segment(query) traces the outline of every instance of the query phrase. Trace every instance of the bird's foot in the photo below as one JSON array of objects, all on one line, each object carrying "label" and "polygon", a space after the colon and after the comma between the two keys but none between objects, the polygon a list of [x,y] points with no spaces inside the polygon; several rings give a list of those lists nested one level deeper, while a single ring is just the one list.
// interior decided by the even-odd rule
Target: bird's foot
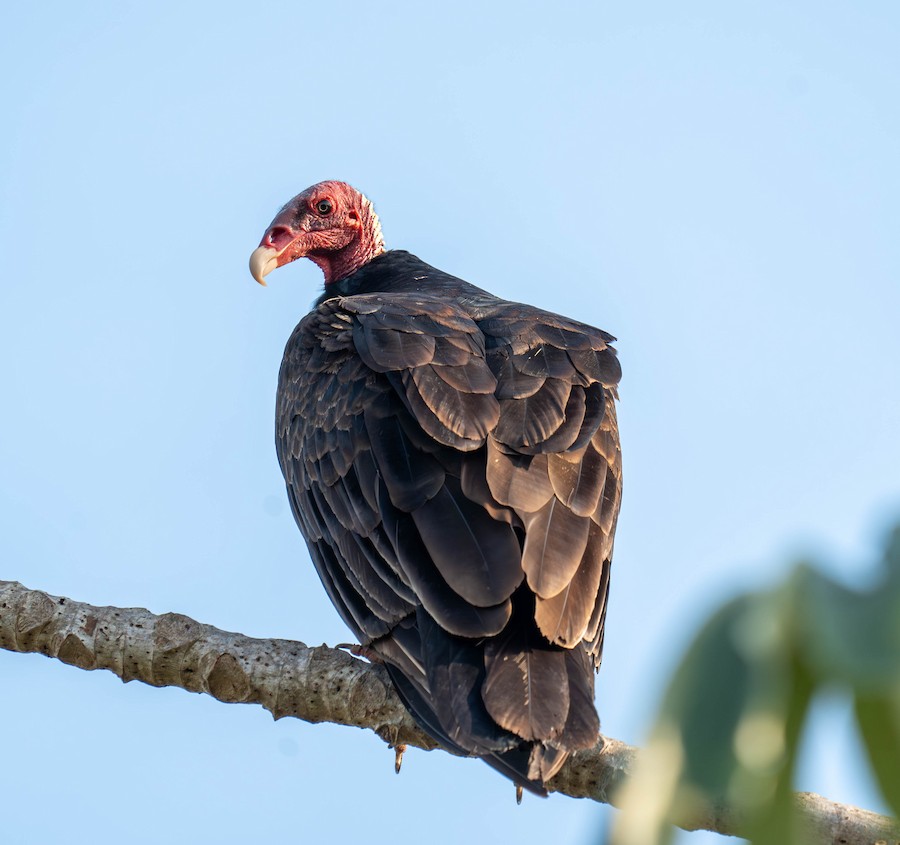
[{"label": "bird's foot", "polygon": [[523,787],[517,784],[515,788],[516,790],[516,801],[517,805],[521,805],[523,798]]}]

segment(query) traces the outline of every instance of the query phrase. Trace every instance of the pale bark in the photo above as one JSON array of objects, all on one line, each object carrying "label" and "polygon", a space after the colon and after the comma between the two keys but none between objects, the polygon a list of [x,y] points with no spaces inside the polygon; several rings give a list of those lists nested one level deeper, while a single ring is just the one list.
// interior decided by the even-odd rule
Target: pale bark
[{"label": "pale bark", "polygon": [[[140,608],[98,607],[28,589],[16,582],[0,581],[0,647],[12,651],[44,654],[83,669],[107,669],[125,681],[138,680],[154,686],[174,686],[193,692],[204,692],[221,701],[260,704],[278,718],[291,716],[311,722],[327,722],[371,729],[392,746],[410,745],[429,750],[439,747],[417,727],[394,692],[384,669],[327,646],[309,647],[300,642],[276,639],[257,639],[220,630],[175,613],[157,615]],[[596,748],[573,755],[549,786],[550,791],[614,804],[614,792],[634,764],[637,748],[606,737]],[[862,845],[900,840],[900,827],[891,819],[809,793],[798,793],[797,804],[817,832],[817,842]],[[741,821],[729,807],[711,807],[704,815],[680,821],[687,830],[704,829],[730,835],[740,835]]]}]

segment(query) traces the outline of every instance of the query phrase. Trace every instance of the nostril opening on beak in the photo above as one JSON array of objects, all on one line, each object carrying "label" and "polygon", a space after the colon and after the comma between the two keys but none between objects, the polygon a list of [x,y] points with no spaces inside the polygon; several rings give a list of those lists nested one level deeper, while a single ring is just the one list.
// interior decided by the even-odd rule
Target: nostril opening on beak
[{"label": "nostril opening on beak", "polygon": [[268,230],[265,235],[263,241],[263,245],[268,246],[280,252],[295,238],[295,234],[288,228],[283,226],[275,226]]}]

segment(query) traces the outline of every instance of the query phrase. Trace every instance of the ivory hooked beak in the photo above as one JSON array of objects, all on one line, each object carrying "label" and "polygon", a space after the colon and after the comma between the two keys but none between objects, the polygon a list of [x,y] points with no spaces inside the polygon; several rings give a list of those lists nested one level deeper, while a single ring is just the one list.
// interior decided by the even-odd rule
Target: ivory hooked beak
[{"label": "ivory hooked beak", "polygon": [[249,259],[249,268],[252,276],[260,285],[267,286],[264,277],[278,266],[279,251],[269,246],[261,246],[254,250]]}]

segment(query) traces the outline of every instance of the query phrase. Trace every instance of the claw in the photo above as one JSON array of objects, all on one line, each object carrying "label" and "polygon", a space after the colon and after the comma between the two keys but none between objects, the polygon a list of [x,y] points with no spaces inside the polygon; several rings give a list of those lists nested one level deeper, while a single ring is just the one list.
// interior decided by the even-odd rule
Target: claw
[{"label": "claw", "polygon": [[339,649],[347,650],[351,655],[363,658],[374,664],[383,665],[384,661],[374,650],[364,645],[347,643],[338,643],[335,647]]},{"label": "claw", "polygon": [[395,773],[399,774],[401,770],[402,762],[404,753],[407,747],[405,744],[400,744],[395,747]]},{"label": "claw", "polygon": [[516,801],[517,805],[521,805],[523,798],[523,787],[517,784],[515,788],[516,790]]}]

